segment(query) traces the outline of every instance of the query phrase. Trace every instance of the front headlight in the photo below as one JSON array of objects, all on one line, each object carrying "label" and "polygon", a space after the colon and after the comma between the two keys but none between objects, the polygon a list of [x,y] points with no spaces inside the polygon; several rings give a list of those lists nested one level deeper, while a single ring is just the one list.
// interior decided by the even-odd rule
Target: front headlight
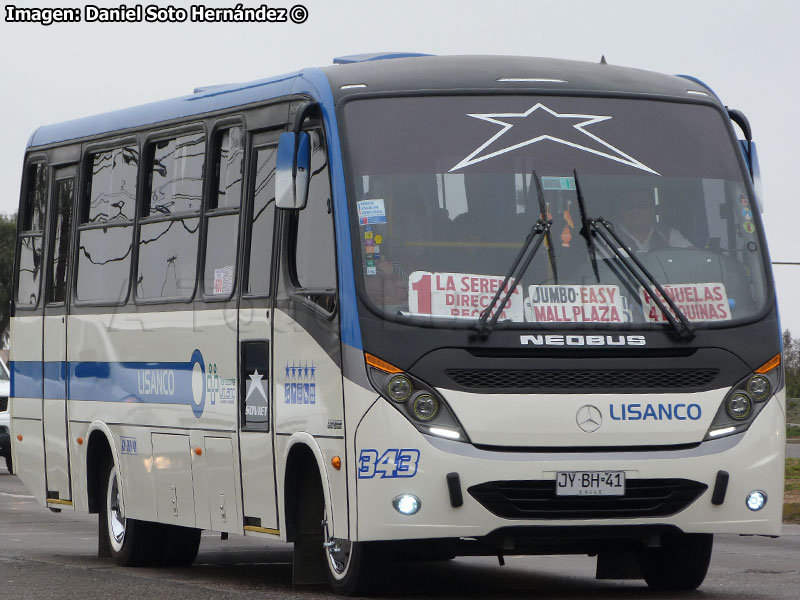
[{"label": "front headlight", "polygon": [[468,441],[467,435],[452,411],[438,392],[431,386],[378,357],[365,353],[365,359],[370,380],[377,391],[385,398],[415,426],[422,433],[453,440]]},{"label": "front headlight", "polygon": [[706,435],[705,440],[716,439],[741,432],[746,430],[766,404],[768,399],[778,390],[781,383],[780,354],[778,354],[731,388],[722,403]]}]

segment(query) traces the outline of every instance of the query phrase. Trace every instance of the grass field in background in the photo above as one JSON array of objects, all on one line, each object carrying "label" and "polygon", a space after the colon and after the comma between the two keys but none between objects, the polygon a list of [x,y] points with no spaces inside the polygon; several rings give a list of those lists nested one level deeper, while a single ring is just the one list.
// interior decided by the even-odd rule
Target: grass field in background
[{"label": "grass field in background", "polygon": [[800,523],[800,458],[786,458],[786,465],[785,488],[783,518],[784,522],[795,523]]},{"label": "grass field in background", "polygon": [[[796,425],[800,425],[800,399],[787,399],[787,408],[786,419],[787,423],[792,423]],[[792,438],[800,438],[800,427],[787,425],[787,437]]]}]

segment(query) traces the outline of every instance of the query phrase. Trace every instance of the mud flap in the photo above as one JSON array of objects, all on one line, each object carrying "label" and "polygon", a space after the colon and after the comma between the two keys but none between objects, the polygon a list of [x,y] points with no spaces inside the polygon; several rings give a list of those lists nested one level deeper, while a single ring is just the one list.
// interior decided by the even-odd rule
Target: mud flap
[{"label": "mud flap", "polygon": [[324,584],[328,583],[327,571],[325,562],[326,558],[321,535],[300,534],[294,543],[292,584]]}]

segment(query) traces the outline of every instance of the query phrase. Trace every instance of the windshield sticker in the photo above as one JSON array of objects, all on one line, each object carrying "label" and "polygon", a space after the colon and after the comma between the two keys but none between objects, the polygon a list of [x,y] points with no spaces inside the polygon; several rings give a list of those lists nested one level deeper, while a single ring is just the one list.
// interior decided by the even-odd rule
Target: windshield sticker
[{"label": "windshield sticker", "polygon": [[590,153],[657,175],[660,174],[584,128],[612,118],[607,116],[559,113],[538,102],[526,111],[521,113],[495,113],[467,114],[467,116],[494,124],[499,125],[501,129],[466,157],[448,171],[452,172],[538,142],[548,140]]},{"label": "windshield sticker", "polygon": [[743,228],[746,233],[751,234],[755,232],[755,226],[753,222],[749,220],[743,223]]},{"label": "windshield sticker", "polygon": [[576,189],[574,177],[541,176],[542,189],[547,190],[576,191]]},{"label": "windshield sticker", "polygon": [[525,300],[525,317],[528,322],[549,323],[553,322],[610,323],[630,322],[631,316],[627,308],[625,300],[620,293],[619,287],[615,285],[533,285],[528,288],[528,296]]},{"label": "windshield sticker", "polygon": [[[460,273],[435,273],[417,270],[409,275],[409,313],[420,315],[477,318],[489,305],[496,292],[500,289],[504,278],[500,276],[477,275]],[[523,322],[523,294],[521,285],[516,285],[506,305],[499,318],[500,321],[508,320],[516,322]]]},{"label": "windshield sticker", "polygon": [[743,207],[742,212],[743,217],[747,220],[752,220],[752,211],[748,208],[744,208]]},{"label": "windshield sticker", "polygon": [[[695,284],[667,284],[662,286],[667,294],[690,321],[714,321],[731,320],[730,306],[734,303],[728,299],[725,287],[722,283],[697,283]],[[650,296],[643,288],[639,286],[639,292],[646,321],[660,323],[668,320]],[[661,301],[666,304],[661,296]]]},{"label": "windshield sticker", "polygon": [[383,224],[387,223],[385,208],[383,199],[371,199],[369,200],[362,200],[357,202],[357,209],[359,224],[363,226],[375,224]]}]

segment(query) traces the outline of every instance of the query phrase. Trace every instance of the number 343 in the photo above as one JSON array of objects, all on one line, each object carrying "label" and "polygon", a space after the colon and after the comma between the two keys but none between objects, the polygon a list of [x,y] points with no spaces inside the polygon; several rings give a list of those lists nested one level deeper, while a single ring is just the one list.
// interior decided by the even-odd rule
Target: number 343
[{"label": "number 343", "polygon": [[416,476],[420,455],[420,451],[416,449],[388,449],[381,454],[376,449],[362,449],[359,456],[358,478],[370,479],[378,475],[382,478],[409,478]]}]

